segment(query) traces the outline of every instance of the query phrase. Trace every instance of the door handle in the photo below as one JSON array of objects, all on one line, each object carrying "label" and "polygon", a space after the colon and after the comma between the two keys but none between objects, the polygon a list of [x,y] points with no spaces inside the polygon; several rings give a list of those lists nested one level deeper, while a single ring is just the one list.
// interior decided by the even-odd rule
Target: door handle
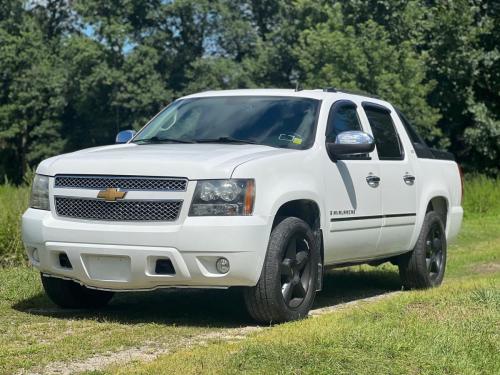
[{"label": "door handle", "polygon": [[415,181],[415,177],[411,175],[407,174],[406,173],[403,177],[404,182],[408,185],[413,185]]},{"label": "door handle", "polygon": [[381,179],[377,176],[373,175],[370,175],[366,177],[366,180],[369,186],[374,187],[374,188],[379,186],[380,180]]}]

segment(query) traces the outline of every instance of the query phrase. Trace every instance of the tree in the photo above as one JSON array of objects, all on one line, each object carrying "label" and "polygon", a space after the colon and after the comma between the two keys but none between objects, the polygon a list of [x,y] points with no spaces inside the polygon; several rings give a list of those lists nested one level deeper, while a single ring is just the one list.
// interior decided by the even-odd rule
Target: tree
[{"label": "tree", "polygon": [[[429,36],[421,47],[427,50],[427,76],[438,83],[427,99],[430,104],[441,109],[443,116],[438,125],[451,140],[451,149],[469,170],[479,168],[494,174],[499,172],[497,159],[499,148],[498,130],[500,93],[498,66],[500,66],[500,54],[498,48],[498,12],[494,12],[491,7],[500,8],[493,2],[484,2],[472,0],[459,0],[452,2],[438,2],[429,9],[429,20],[425,32]],[[483,138],[486,134],[490,138]]]},{"label": "tree", "polygon": [[173,92],[166,87],[162,78],[156,69],[159,62],[159,56],[156,50],[147,46],[138,46],[133,51],[126,55],[124,64],[122,69],[123,73],[118,77],[118,89],[112,101],[111,105],[121,111],[121,120],[117,130],[120,130],[133,128],[138,129],[144,125],[151,117],[154,114],[171,101],[173,97]]},{"label": "tree", "polygon": [[391,44],[395,46],[408,43],[419,53],[419,60],[425,64],[425,73],[426,81],[436,83],[426,97],[427,103],[442,114],[438,124],[445,137],[439,139],[439,143],[453,151],[465,168],[470,171],[479,169],[494,175],[498,173],[499,137],[496,127],[500,118],[500,32],[500,3],[496,1],[473,0],[441,1],[407,0],[377,0],[357,1],[342,1],[344,18],[346,23],[355,27],[369,20],[375,22],[386,30]]},{"label": "tree", "polygon": [[75,16],[71,8],[71,0],[45,0],[42,2],[34,0],[36,1],[27,1],[27,7],[34,18],[36,19],[45,40],[49,43],[55,40],[55,47],[57,47],[61,36],[65,33],[73,32],[76,26],[75,21]]},{"label": "tree", "polygon": [[301,0],[44,0],[0,0],[0,173],[19,181],[26,168],[55,153],[112,143],[118,130],[140,127],[163,106],[178,96],[209,89],[260,87],[294,87],[298,80],[303,88],[320,88],[328,86],[365,91],[377,95],[398,105],[430,143],[452,150],[467,169],[498,175],[500,99],[500,2],[492,0],[429,1],[425,0],[353,0],[323,1]]},{"label": "tree", "polygon": [[426,97],[435,84],[425,79],[425,65],[410,43],[404,42],[396,46],[390,43],[389,33],[380,25],[370,19],[356,27],[344,24],[341,7],[336,5],[325,9],[328,15],[323,22],[314,23],[311,27],[302,31],[295,53],[299,61],[301,81],[306,85],[319,88],[328,86],[367,92],[378,95],[400,107],[410,118],[427,139],[439,137],[441,133],[435,126],[439,116],[438,112],[427,104]]},{"label": "tree", "polygon": [[18,20],[18,27],[11,29],[0,27],[0,69],[2,73],[2,84],[0,88],[0,151],[6,161],[2,166],[4,173],[8,173],[16,182],[21,180],[29,165],[34,165],[43,159],[61,152],[64,146],[64,141],[60,136],[61,122],[60,117],[66,104],[64,97],[65,84],[66,78],[62,63],[58,57],[53,55],[46,45],[35,19],[24,13]]},{"label": "tree", "polygon": [[228,58],[218,57],[212,57],[210,58],[200,58],[190,65],[190,69],[187,73],[188,84],[184,90],[185,94],[207,90],[232,89],[254,87],[255,85],[244,63],[238,63]]}]

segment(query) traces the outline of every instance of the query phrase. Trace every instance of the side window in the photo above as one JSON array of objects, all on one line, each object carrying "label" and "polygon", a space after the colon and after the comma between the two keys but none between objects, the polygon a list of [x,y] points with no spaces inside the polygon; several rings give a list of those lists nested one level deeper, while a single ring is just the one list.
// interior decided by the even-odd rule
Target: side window
[{"label": "side window", "polygon": [[356,105],[352,102],[348,101],[341,101],[333,104],[330,110],[328,121],[326,134],[326,138],[333,141],[339,133],[346,131],[355,130],[362,130],[360,122],[357,113],[356,109]]},{"label": "side window", "polygon": [[413,143],[421,144],[425,146],[426,144],[420,136],[411,125],[408,121],[406,117],[400,112],[398,111],[397,113],[403,125],[404,126],[411,141]]},{"label": "side window", "polygon": [[423,139],[415,130],[408,121],[406,117],[398,110],[397,113],[407,133],[407,134],[411,141],[415,152],[418,158],[427,158],[434,159],[435,157],[432,151],[427,145]]},{"label": "side window", "polygon": [[399,160],[403,159],[403,154],[401,144],[389,111],[382,107],[375,105],[368,104],[363,106],[371,127],[380,160]]}]

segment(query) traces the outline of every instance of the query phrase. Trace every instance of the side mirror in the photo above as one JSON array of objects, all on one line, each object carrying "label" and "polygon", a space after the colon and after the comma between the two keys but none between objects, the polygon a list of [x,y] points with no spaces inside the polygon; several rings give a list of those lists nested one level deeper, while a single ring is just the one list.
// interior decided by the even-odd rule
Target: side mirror
[{"label": "side mirror", "polygon": [[327,150],[330,156],[334,160],[336,160],[351,156],[366,154],[372,152],[376,146],[372,136],[362,131],[346,131],[337,135],[335,142],[326,141]]},{"label": "side mirror", "polygon": [[125,130],[120,132],[119,132],[116,137],[115,142],[117,144],[121,144],[126,143],[129,141],[135,136],[136,132],[135,130]]}]

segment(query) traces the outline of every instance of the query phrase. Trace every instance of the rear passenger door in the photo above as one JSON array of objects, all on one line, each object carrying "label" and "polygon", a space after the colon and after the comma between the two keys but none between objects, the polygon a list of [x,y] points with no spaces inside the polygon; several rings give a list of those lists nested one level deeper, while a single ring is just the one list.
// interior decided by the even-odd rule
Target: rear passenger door
[{"label": "rear passenger door", "polygon": [[[371,258],[376,251],[382,219],[381,214],[381,201],[379,189],[368,184],[367,177],[377,177],[379,168],[377,162],[372,160],[370,155],[365,155],[353,157],[348,160],[332,160],[324,150],[323,166],[325,189],[325,199],[329,223],[329,230],[324,232],[325,264],[339,263]],[[334,141],[337,135],[343,131],[356,130],[365,130],[360,121],[361,108],[354,102],[346,100],[342,100],[334,103],[331,107],[325,136],[327,141]]]},{"label": "rear passenger door", "polygon": [[378,163],[380,170],[380,189],[382,208],[382,224],[379,242],[376,251],[377,255],[394,254],[408,249],[416,221],[416,178],[409,156],[405,151],[398,132],[396,122],[403,131],[396,113],[387,107],[364,101],[363,106],[375,140],[378,157]]}]

